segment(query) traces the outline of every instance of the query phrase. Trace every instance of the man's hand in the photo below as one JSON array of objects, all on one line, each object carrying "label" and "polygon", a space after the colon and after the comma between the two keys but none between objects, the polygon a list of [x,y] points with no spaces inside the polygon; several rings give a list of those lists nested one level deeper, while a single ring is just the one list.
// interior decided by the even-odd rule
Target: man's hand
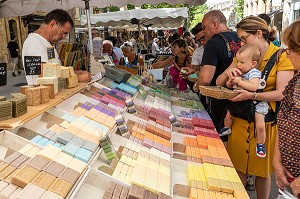
[{"label": "man's hand", "polygon": [[299,197],[300,195],[300,177],[296,178],[290,185],[291,189],[292,187],[293,194],[297,197]]}]

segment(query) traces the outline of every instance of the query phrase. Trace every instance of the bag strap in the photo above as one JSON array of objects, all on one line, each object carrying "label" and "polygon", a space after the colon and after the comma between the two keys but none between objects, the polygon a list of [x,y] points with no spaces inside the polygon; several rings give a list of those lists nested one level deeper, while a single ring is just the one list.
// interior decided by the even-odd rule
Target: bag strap
[{"label": "bag strap", "polygon": [[280,49],[273,53],[273,54],[270,58],[261,74],[261,79],[267,80],[268,77],[270,72],[275,64],[275,63],[278,64],[279,62],[279,61],[281,54],[286,50],[282,49]]},{"label": "bag strap", "polygon": [[223,34],[219,33],[217,34],[220,35],[223,39],[225,41],[228,53],[228,57],[230,58],[232,54],[231,51],[230,44],[228,40]]}]

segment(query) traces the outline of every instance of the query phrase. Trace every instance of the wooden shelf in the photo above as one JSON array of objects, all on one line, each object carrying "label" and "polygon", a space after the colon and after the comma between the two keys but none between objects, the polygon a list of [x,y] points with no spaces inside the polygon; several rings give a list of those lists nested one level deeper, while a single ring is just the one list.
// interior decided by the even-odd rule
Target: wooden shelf
[{"label": "wooden shelf", "polygon": [[12,118],[8,120],[6,120],[0,121],[0,129],[13,129],[21,125],[27,121],[28,121],[40,114],[43,113],[51,108],[56,105],[60,103],[83,89],[87,86],[87,83],[79,83],[77,87],[69,89],[65,89],[61,91],[56,95],[54,99],[50,99],[48,103],[39,105],[37,106],[27,106],[27,113],[21,116],[16,118]]}]

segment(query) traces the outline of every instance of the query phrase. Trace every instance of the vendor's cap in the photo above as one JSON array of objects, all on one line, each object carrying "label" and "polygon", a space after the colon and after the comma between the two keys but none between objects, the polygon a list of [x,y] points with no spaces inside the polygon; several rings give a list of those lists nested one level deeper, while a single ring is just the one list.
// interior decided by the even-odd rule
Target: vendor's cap
[{"label": "vendor's cap", "polygon": [[154,42],[156,42],[160,40],[158,38],[154,38],[153,41]]}]

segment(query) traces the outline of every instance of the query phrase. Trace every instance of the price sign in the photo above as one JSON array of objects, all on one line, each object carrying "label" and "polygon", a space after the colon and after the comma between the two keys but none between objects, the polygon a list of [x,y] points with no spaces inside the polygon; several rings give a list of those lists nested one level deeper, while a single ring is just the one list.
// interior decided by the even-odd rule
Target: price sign
[{"label": "price sign", "polygon": [[41,73],[41,56],[24,56],[24,60],[25,70],[26,75],[40,75]]},{"label": "price sign", "polygon": [[0,63],[0,86],[5,86],[7,83],[7,67],[6,63]]},{"label": "price sign", "polygon": [[56,58],[55,57],[54,48],[53,46],[51,47],[47,47],[47,55],[49,60],[52,59]]}]

